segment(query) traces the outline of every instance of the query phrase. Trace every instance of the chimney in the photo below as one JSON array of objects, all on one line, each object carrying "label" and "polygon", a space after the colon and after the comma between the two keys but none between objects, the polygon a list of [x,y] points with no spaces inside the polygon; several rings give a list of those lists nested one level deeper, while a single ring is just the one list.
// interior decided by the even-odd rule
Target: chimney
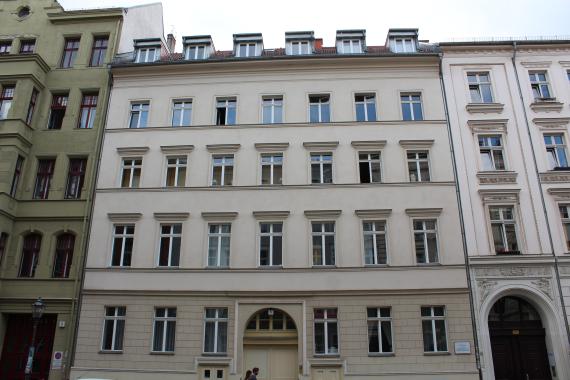
[{"label": "chimney", "polygon": [[322,49],[323,45],[323,39],[321,38],[317,38],[317,40],[316,38],[314,42],[315,48],[316,49]]},{"label": "chimney", "polygon": [[170,32],[167,36],[167,47],[170,53],[174,53],[175,50],[176,40],[173,34],[171,33]]}]

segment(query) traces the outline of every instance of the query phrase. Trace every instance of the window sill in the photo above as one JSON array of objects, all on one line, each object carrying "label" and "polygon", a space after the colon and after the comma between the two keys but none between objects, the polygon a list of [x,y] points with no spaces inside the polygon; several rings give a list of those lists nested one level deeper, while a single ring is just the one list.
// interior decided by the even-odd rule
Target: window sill
[{"label": "window sill", "polygon": [[423,355],[426,356],[447,356],[452,354],[448,351],[444,351],[446,352],[424,352]]},{"label": "window sill", "polygon": [[169,356],[174,356],[175,354],[175,352],[174,351],[170,352],[154,351],[150,351],[149,353],[150,355]]},{"label": "window sill", "polygon": [[480,184],[491,184],[504,183],[511,184],[516,183],[517,179],[517,173],[513,171],[501,170],[489,170],[485,171],[480,171],[476,174]]},{"label": "window sill", "polygon": [[504,108],[504,104],[500,103],[496,103],[468,103],[466,106],[466,110],[470,113],[502,113]]},{"label": "window sill", "polygon": [[283,266],[281,265],[260,265],[256,268],[258,269],[265,270],[279,270],[283,269]]},{"label": "window sill", "polygon": [[570,182],[570,167],[569,170],[550,170],[546,172],[542,172],[538,175],[540,175],[540,181],[543,183],[559,183]]},{"label": "window sill", "polygon": [[367,268],[385,268],[389,266],[388,264],[365,264],[364,267]]},{"label": "window sill", "polygon": [[549,112],[553,111],[556,112],[560,112],[563,108],[564,104],[560,102],[556,101],[556,98],[541,98],[533,100],[535,101],[530,104],[530,108],[534,111]]},{"label": "window sill", "polygon": [[368,353],[368,356],[371,357],[395,357],[395,353],[393,352],[389,352],[391,353]]},{"label": "window sill", "polygon": [[101,354],[123,354],[123,351],[122,350],[120,351],[102,350],[99,350],[98,353]]},{"label": "window sill", "polygon": [[338,267],[335,265],[312,265],[311,269],[334,269]]},{"label": "window sill", "polygon": [[436,263],[417,263],[418,266],[423,267],[434,267],[441,266],[442,264],[438,262]]},{"label": "window sill", "polygon": [[520,251],[505,251],[501,252],[496,252],[494,253],[498,256],[518,256],[522,255],[522,252]]},{"label": "window sill", "polygon": [[332,354],[314,354],[314,358],[325,359],[323,358],[328,358],[333,359],[340,358],[340,354],[339,353],[336,353]]}]

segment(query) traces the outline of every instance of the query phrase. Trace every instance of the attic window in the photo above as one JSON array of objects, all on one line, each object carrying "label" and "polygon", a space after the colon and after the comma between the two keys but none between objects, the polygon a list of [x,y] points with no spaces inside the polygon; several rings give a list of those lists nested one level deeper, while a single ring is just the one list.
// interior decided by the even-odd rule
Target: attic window
[{"label": "attic window", "polygon": [[206,59],[207,57],[207,46],[205,45],[191,45],[187,47],[187,55],[186,59],[193,60],[199,60]]},{"label": "attic window", "polygon": [[395,39],[394,40],[394,52],[399,53],[411,53],[416,52],[415,41],[414,39],[410,38],[397,38]]},{"label": "attic window", "polygon": [[141,48],[137,50],[136,63],[154,62],[156,59],[157,52],[158,48]]},{"label": "attic window", "polygon": [[343,54],[357,54],[362,53],[362,45],[361,40],[357,39],[352,39],[354,40],[343,40],[341,45],[342,53]]},{"label": "attic window", "polygon": [[19,18],[24,18],[30,15],[30,9],[28,6],[24,6],[19,9],[17,14]]},{"label": "attic window", "polygon": [[308,41],[295,41],[291,42],[291,54],[294,55],[305,55],[310,54],[310,42]]},{"label": "attic window", "polygon": [[237,47],[237,56],[240,57],[249,57],[256,56],[256,50],[257,44],[255,43],[240,43]]}]

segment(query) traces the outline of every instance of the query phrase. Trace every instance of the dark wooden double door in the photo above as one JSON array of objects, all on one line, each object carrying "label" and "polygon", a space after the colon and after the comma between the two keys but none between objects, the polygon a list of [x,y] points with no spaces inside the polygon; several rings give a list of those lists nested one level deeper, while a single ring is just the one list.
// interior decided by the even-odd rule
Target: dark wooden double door
[{"label": "dark wooden double door", "polygon": [[[6,328],[0,363],[0,379],[5,380],[23,380],[30,345],[32,337],[33,324],[32,319],[30,314],[8,314]],[[32,376],[32,380],[47,380],[49,376],[52,352],[56,323],[56,314],[51,315],[44,315],[38,324],[36,336],[36,352],[34,358]]]},{"label": "dark wooden double door", "polygon": [[500,322],[491,322],[490,320],[489,325],[493,358],[495,377],[496,380],[551,380],[551,375],[545,341],[545,333],[540,321],[522,321],[514,323]]}]

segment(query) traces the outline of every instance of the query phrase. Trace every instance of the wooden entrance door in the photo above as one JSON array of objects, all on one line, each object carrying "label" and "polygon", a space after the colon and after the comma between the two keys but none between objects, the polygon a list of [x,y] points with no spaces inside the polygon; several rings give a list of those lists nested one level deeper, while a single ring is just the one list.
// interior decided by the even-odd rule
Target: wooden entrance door
[{"label": "wooden entrance door", "polygon": [[[30,345],[32,336],[33,324],[32,319],[30,314],[8,314],[7,319],[6,330],[0,362],[0,379],[5,380],[23,380]],[[36,337],[36,351],[33,365],[32,380],[47,380],[49,376],[52,352],[56,323],[56,315],[44,315],[38,325]]]},{"label": "wooden entrance door", "polygon": [[248,345],[244,347],[244,374],[247,369],[251,370],[253,367],[258,367],[260,371],[257,380],[297,380],[299,371],[297,361],[297,346],[285,345]]},{"label": "wooden entrance door", "polygon": [[544,330],[538,321],[526,321],[513,324],[510,327],[503,322],[489,322],[493,360],[495,375],[495,380],[551,380],[551,375],[549,367]]}]

